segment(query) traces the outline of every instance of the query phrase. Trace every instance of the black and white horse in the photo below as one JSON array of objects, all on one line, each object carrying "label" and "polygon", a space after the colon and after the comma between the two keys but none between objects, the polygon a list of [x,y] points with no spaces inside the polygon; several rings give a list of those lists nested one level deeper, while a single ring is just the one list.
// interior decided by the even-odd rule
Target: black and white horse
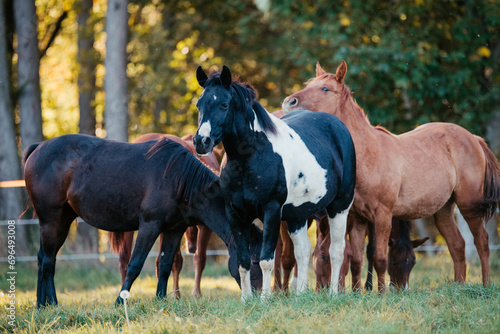
[{"label": "black and white horse", "polygon": [[268,296],[271,290],[270,283],[281,219],[286,220],[294,248],[298,266],[297,293],[308,288],[307,277],[311,247],[307,232],[307,218],[326,208],[329,218],[331,241],[330,254],[332,266],[332,281],[330,292],[338,292],[338,280],[344,252],[347,215],[353,200],[355,183],[355,153],[350,133],[341,121],[329,114],[304,111],[292,113],[280,119],[270,115],[256,100],[256,93],[250,85],[231,80],[231,71],[225,66],[221,72],[212,73],[209,78],[200,67],[197,71],[197,80],[204,90],[197,103],[199,111],[199,128],[193,140],[198,154],[209,154],[215,145],[222,141],[227,154],[227,164],[221,172],[221,189],[224,195],[228,217],[236,241],[243,300],[251,294],[248,272],[250,268],[250,255],[248,249],[250,226],[256,217],[263,222],[263,242],[260,259],[263,276],[262,298]]}]

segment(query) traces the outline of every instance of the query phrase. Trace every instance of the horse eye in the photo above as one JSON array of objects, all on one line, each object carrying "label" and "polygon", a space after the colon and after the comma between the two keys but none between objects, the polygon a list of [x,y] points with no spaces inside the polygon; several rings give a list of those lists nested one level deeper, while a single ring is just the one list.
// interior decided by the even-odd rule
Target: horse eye
[{"label": "horse eye", "polygon": [[326,87],[324,87],[323,86],[322,91],[327,92],[330,90]]},{"label": "horse eye", "polygon": [[228,108],[228,104],[226,103],[222,103],[221,106],[222,108],[227,109]]}]

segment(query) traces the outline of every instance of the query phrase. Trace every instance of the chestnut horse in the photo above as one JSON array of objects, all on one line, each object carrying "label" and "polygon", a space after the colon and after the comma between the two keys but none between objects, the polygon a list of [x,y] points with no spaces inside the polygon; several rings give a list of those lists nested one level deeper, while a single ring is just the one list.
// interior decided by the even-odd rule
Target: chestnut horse
[{"label": "chestnut horse", "polygon": [[[400,221],[393,219],[389,247],[389,270],[391,284],[399,288],[408,288],[410,273],[415,263],[415,256],[414,249],[424,243],[429,237],[414,240],[410,240],[411,223],[407,221]],[[276,248],[276,259],[274,269],[275,290],[288,291],[290,276],[293,269],[291,285],[293,290],[296,283],[297,269],[292,241],[287,231],[286,222],[281,221],[281,237]],[[316,277],[316,290],[323,289],[329,287],[331,268],[329,254],[330,241],[328,220],[326,215],[316,220],[316,232],[317,242],[312,254],[313,266]],[[375,244],[373,225],[369,224],[366,231],[368,238],[367,252],[368,270],[365,286],[365,290],[372,290],[373,255]],[[344,260],[340,272],[340,286],[345,288],[345,277],[348,273],[352,252],[349,242],[346,237],[346,246],[344,254]],[[271,114],[276,117],[281,118],[284,114],[282,110],[277,110]],[[348,218],[348,233],[352,224],[352,214]],[[307,224],[311,227],[312,217]]]},{"label": "chestnut horse", "polygon": [[[191,296],[197,297],[201,296],[201,278],[206,262],[206,252],[212,232],[208,227],[199,221],[197,226],[192,226],[188,227],[185,233],[186,247],[189,253],[194,254],[193,258],[193,262],[195,273],[195,281]],[[112,252],[119,253],[119,267],[122,285],[125,279],[132,252],[132,247],[134,232],[109,232],[109,236]],[[139,136],[133,143],[139,143],[166,138],[178,143],[188,149],[193,155],[197,156],[192,141],[193,135],[187,135],[181,138],[171,135],[155,133],[150,133]],[[176,298],[180,298],[179,283],[179,275],[183,264],[183,260],[179,244],[175,255],[172,267],[173,285],[173,294]],[[217,160],[216,154],[198,158],[203,163],[217,175],[219,172],[219,164]],[[160,251],[156,260],[157,276],[158,276],[158,271],[161,251]]]},{"label": "chestnut horse", "polygon": [[[317,62],[316,77],[310,80],[304,89],[286,98],[282,104],[285,113],[303,109],[330,113],[338,117],[349,129],[355,145],[357,166],[356,177],[356,191],[352,210],[357,224],[363,225],[368,221],[373,223],[376,239],[374,263],[378,278],[378,290],[385,291],[385,274],[387,267],[387,246],[389,242],[392,216],[401,219],[415,219],[433,215],[438,229],[447,242],[454,263],[455,281],[464,282],[466,277],[465,244],[453,216],[454,206],[458,206],[469,226],[481,261],[483,285],[488,285],[490,281],[488,260],[489,256],[488,236],[483,224],[495,211],[500,199],[500,168],[497,160],[482,138],[474,135],[458,125],[447,123],[429,123],[401,135],[395,135],[380,127],[372,127],[366,115],[351,96],[350,90],[344,83],[348,65],[343,61],[334,74],[326,73]],[[359,286],[364,238],[360,228],[353,228],[350,238],[353,255],[351,269],[356,290]]]}]

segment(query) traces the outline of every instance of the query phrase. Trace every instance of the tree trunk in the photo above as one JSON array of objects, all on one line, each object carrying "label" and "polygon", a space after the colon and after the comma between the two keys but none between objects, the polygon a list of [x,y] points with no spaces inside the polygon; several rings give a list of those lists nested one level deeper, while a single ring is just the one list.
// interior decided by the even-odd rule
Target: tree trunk
[{"label": "tree trunk", "polygon": [[79,71],[78,80],[80,117],[79,122],[79,132],[83,134],[95,135],[96,120],[95,117],[95,110],[93,106],[93,102],[95,94],[95,71],[96,67],[93,47],[94,41],[94,25],[89,23],[90,14],[93,4],[93,0],[80,0],[77,5],[78,21],[78,57]]},{"label": "tree trunk", "polygon": [[43,140],[41,106],[41,99],[39,73],[39,55],[37,29],[37,18],[35,8],[35,4],[33,0],[16,0],[14,3],[14,11],[17,40],[18,68],[18,88],[19,98],[18,100],[21,120],[20,127],[20,131],[22,143],[21,147],[23,151],[30,145]]},{"label": "tree trunk", "polygon": [[[5,9],[3,1],[0,5],[0,29],[0,118],[2,121],[0,123],[0,181],[17,180],[21,178],[21,169],[17,146],[12,103],[10,92],[10,85],[9,64],[7,46],[7,34],[5,22]],[[11,220],[17,220],[23,210],[23,197],[22,188],[15,187],[13,188],[0,188],[0,219]],[[29,252],[29,238],[27,238],[25,226],[16,226],[16,249],[19,254],[24,254]],[[3,237],[1,239],[3,243],[7,239]],[[6,249],[4,244],[2,249]]]},{"label": "tree trunk", "polygon": [[105,78],[105,123],[107,138],[120,141],[128,141],[128,106],[127,75],[126,71],[127,61],[127,55],[126,50],[127,42],[128,20],[128,12],[127,10],[128,0],[109,0],[108,5],[106,21],[106,46],[105,67],[106,71]]}]

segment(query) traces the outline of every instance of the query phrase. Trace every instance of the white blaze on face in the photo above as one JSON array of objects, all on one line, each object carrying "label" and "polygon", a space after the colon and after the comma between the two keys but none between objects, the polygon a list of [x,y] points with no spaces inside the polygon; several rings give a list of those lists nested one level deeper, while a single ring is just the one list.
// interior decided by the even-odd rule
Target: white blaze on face
[{"label": "white blaze on face", "polygon": [[[277,129],[277,135],[266,133],[267,136],[273,147],[273,151],[282,157],[288,193],[286,201],[283,205],[290,204],[296,207],[308,202],[316,204],[327,194],[326,183],[326,177],[327,171],[320,166],[315,156],[309,150],[304,142],[295,131],[282,120],[271,116],[271,118]],[[255,131],[264,132],[255,115],[253,127]]]},{"label": "white blaze on face", "polygon": [[200,126],[198,131],[198,135],[205,137],[210,137],[211,131],[211,126],[210,121],[206,121]]},{"label": "white blaze on face", "polygon": [[215,95],[213,95],[213,99],[214,101],[217,100],[217,96]]}]

